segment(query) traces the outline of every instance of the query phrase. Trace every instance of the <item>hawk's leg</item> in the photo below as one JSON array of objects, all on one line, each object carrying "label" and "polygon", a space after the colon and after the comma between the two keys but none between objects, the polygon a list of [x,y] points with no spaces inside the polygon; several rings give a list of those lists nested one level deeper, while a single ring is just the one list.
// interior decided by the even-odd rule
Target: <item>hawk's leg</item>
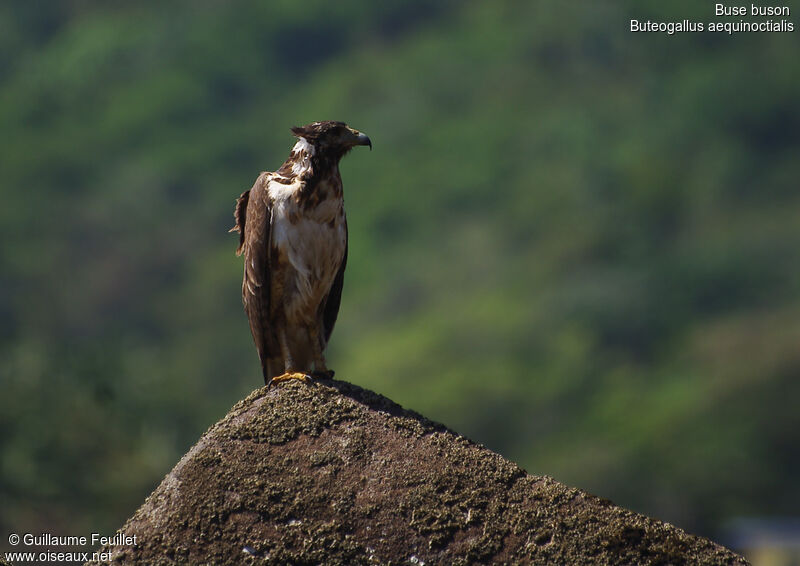
[{"label": "hawk's leg", "polygon": [[309,329],[309,334],[310,342],[312,345],[314,357],[314,368],[313,377],[320,379],[333,379],[335,372],[327,368],[327,366],[323,351],[323,345],[319,335],[319,328],[313,324]]},{"label": "hawk's leg", "polygon": [[285,330],[281,329],[279,332],[279,341],[285,363],[285,373],[281,375],[272,377],[269,381],[268,386],[278,383],[295,379],[307,382],[311,382],[311,376],[301,372],[294,371],[294,363],[286,336]]}]

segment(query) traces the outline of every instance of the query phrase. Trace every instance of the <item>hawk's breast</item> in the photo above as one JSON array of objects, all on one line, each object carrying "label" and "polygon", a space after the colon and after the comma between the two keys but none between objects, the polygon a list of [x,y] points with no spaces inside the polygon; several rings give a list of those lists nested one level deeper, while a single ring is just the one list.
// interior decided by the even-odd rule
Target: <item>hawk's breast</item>
[{"label": "hawk's breast", "polygon": [[271,181],[268,186],[269,195],[272,202],[272,246],[279,256],[279,263],[284,266],[282,277],[282,296],[275,298],[282,303],[287,316],[291,318],[298,317],[309,323],[317,319],[320,304],[329,292],[343,259],[346,247],[345,218],[341,193],[329,193],[326,198],[310,201],[297,198],[303,182],[297,180],[289,185]]}]

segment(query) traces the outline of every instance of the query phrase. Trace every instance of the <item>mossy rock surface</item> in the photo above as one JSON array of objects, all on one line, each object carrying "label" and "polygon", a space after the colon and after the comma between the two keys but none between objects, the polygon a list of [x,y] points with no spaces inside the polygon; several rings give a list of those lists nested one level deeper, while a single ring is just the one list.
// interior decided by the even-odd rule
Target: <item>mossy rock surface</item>
[{"label": "mossy rock surface", "polygon": [[187,453],[120,531],[136,537],[137,545],[110,547],[114,563],[180,564],[614,564],[747,564],[743,558],[708,540],[688,534],[671,525],[632,512],[547,477],[535,477],[495,453],[372,392],[341,381],[323,381],[309,385],[297,382],[258,390],[239,403]]}]

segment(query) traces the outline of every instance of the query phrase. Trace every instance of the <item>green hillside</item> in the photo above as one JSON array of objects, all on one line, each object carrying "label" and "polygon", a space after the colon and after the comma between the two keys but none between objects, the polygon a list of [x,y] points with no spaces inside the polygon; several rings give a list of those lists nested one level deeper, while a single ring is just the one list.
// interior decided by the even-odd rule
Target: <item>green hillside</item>
[{"label": "green hillside", "polygon": [[629,19],[710,20],[712,8],[693,2],[440,2],[238,2],[112,3],[71,0],[51,5],[13,1],[0,7],[0,347],[0,532],[109,533],[120,525],[206,427],[262,382],[240,301],[241,259],[234,256],[236,237],[229,234],[234,200],[262,171],[278,168],[293,144],[288,127],[322,119],[344,120],[372,137],[374,152],[353,152],[342,164],[351,248],[343,301],[329,356],[338,377],[368,387],[459,431],[528,468],[688,529],[711,535],[732,516],[794,514],[800,503],[800,410],[800,105],[800,34],[631,34]]}]

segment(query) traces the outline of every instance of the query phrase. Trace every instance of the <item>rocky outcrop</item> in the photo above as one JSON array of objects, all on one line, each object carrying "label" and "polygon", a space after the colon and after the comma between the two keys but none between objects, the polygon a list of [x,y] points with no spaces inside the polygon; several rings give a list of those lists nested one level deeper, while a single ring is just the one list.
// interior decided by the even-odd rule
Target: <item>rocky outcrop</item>
[{"label": "rocky outcrop", "polygon": [[559,564],[746,564],[745,560],[717,544],[544,477],[533,476],[493,452],[374,393],[341,381],[323,381],[310,385],[297,382],[258,390],[237,405],[199,440],[120,530],[138,543],[107,547],[115,563],[268,564],[483,564],[506,563]]}]

